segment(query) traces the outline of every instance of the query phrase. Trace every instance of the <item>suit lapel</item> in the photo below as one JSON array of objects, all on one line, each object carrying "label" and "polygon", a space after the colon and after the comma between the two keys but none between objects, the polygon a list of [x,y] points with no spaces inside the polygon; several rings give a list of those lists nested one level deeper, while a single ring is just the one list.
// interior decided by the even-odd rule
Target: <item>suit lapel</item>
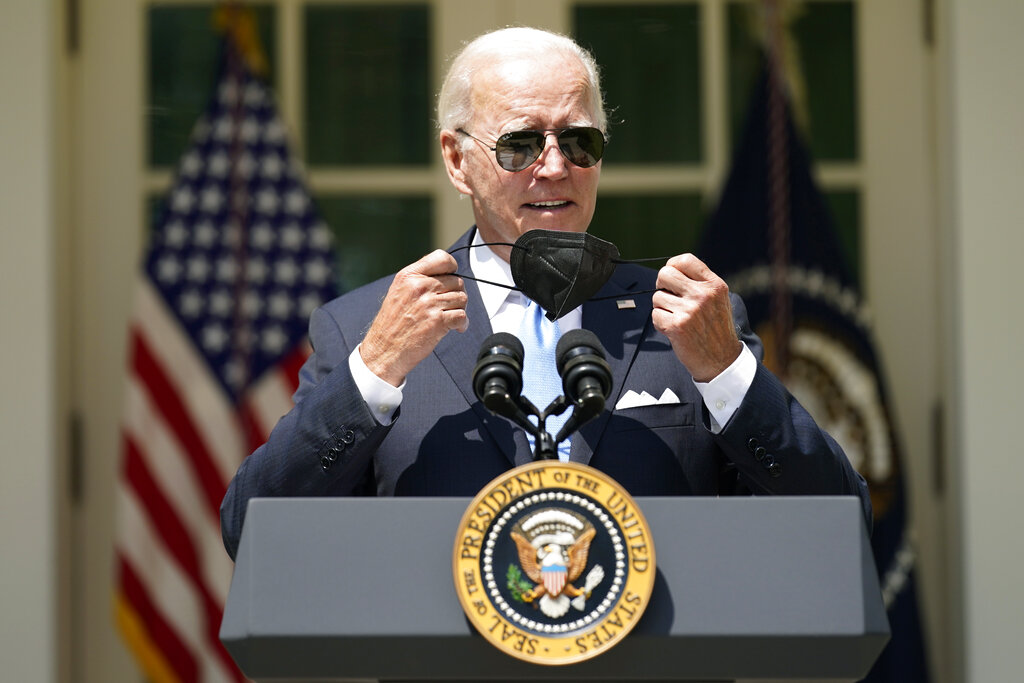
[{"label": "suit lapel", "polygon": [[[442,365],[502,452],[512,464],[524,464],[532,459],[525,433],[520,429],[514,429],[514,443],[507,439],[507,426],[497,422],[506,419],[491,414],[477,399],[473,387],[472,377],[477,355],[484,340],[493,333],[490,322],[482,301],[476,281],[463,279],[468,298],[467,306],[468,328],[465,333],[449,332],[435,347],[434,354]],[[467,248],[453,254],[458,264],[458,273],[471,274]],[[470,244],[476,228],[467,232],[453,245],[452,249]],[[498,427],[506,427],[499,432]]]},{"label": "suit lapel", "polygon": [[641,289],[635,269],[617,268],[611,279],[593,298],[611,297],[615,298],[588,301],[583,307],[582,327],[594,332],[605,349],[606,359],[611,367],[613,386],[606,408],[598,417],[583,426],[578,435],[573,437],[569,460],[585,464],[589,462],[607,425],[611,410],[621,394],[626,376],[632,364],[645,330],[649,323],[652,307],[650,293],[632,294]]}]

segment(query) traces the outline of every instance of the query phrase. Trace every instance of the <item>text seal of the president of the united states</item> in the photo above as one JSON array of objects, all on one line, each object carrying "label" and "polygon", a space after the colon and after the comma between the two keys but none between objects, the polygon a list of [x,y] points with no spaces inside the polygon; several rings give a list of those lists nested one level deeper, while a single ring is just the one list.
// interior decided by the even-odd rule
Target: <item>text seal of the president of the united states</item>
[{"label": "text seal of the president of the united states", "polygon": [[603,653],[619,642],[638,622],[649,601],[655,577],[655,554],[649,527],[640,509],[621,486],[598,470],[573,462],[539,461],[513,469],[489,483],[472,501],[459,525],[452,557],[456,592],[471,623],[493,645],[509,655],[538,664],[557,665],[578,662]]}]

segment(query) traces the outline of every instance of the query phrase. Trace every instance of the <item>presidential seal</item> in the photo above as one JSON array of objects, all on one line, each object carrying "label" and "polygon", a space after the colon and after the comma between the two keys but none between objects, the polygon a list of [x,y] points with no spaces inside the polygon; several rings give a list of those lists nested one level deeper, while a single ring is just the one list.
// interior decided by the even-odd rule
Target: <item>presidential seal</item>
[{"label": "presidential seal", "polygon": [[585,465],[547,460],[518,467],[490,482],[474,499],[460,521],[453,554],[455,589],[468,619],[489,642],[507,654],[536,664],[559,665],[582,661],[611,649],[636,625],[648,603],[655,578],[655,554],[649,528],[639,508],[625,490],[607,475]]}]

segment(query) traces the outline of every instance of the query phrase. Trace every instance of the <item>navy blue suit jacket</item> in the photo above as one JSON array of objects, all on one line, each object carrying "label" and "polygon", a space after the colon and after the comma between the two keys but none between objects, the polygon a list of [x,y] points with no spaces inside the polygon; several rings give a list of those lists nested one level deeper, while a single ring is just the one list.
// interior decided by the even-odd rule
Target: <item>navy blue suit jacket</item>
[{"label": "navy blue suit jacket", "polygon": [[[466,279],[468,332],[450,332],[408,376],[401,406],[391,426],[377,424],[355,384],[346,361],[369,327],[393,278],[388,277],[339,297],[314,312],[309,325],[314,353],[302,368],[294,408],[277,424],[268,441],[242,463],[221,505],[222,532],[229,555],[235,556],[248,500],[258,496],[472,496],[497,475],[533,459],[524,431],[507,420],[490,414],[473,395],[472,372],[480,346],[492,331],[475,282]],[[621,265],[598,295],[616,298],[584,303],[582,326],[594,332],[604,346],[615,384],[605,411],[572,437],[570,459],[598,468],[613,477],[633,495],[807,494],[860,496],[870,529],[871,511],[866,485],[834,440],[822,431],[775,377],[760,364],[745,400],[721,433],[711,433],[702,398],[665,337],[651,323],[651,295],[630,293],[653,289],[656,273],[641,266]],[[680,405],[658,405],[612,409],[627,390],[659,396],[668,387],[680,398]],[[739,336],[761,361],[764,348],[749,327],[743,302],[733,295],[733,312]],[[469,273],[467,250],[456,252],[460,273]],[[619,308],[616,299],[632,299],[636,308]],[[454,246],[470,243],[471,229]],[[777,463],[772,477],[767,465]]]}]

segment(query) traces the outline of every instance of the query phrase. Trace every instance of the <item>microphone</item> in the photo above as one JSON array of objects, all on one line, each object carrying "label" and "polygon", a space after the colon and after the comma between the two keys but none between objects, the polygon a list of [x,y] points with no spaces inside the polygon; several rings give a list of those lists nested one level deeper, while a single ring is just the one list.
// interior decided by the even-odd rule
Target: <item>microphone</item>
[{"label": "microphone", "polygon": [[478,353],[477,362],[473,372],[473,387],[476,396],[491,412],[511,419],[533,433],[538,429],[529,421],[520,406],[522,387],[522,373],[524,350],[521,341],[512,334],[500,332],[491,335],[483,343]]},{"label": "microphone", "polygon": [[612,389],[612,380],[610,367],[605,359],[605,352],[597,337],[590,330],[578,329],[569,331],[560,338],[556,348],[556,366],[563,383],[563,390],[566,398],[573,406],[573,413],[555,437],[555,443],[561,443],[565,438],[602,412]]},{"label": "microphone", "polygon": [[[510,419],[535,438],[535,459],[549,459],[556,460],[558,456],[554,441],[547,431],[529,420],[526,410],[543,424],[546,412],[542,414],[531,402],[522,395],[522,374],[524,351],[521,341],[512,334],[500,332],[489,336],[481,346],[473,373],[473,386],[475,395],[491,413]],[[564,411],[564,400],[560,396],[552,406],[559,405],[558,413]]]}]

